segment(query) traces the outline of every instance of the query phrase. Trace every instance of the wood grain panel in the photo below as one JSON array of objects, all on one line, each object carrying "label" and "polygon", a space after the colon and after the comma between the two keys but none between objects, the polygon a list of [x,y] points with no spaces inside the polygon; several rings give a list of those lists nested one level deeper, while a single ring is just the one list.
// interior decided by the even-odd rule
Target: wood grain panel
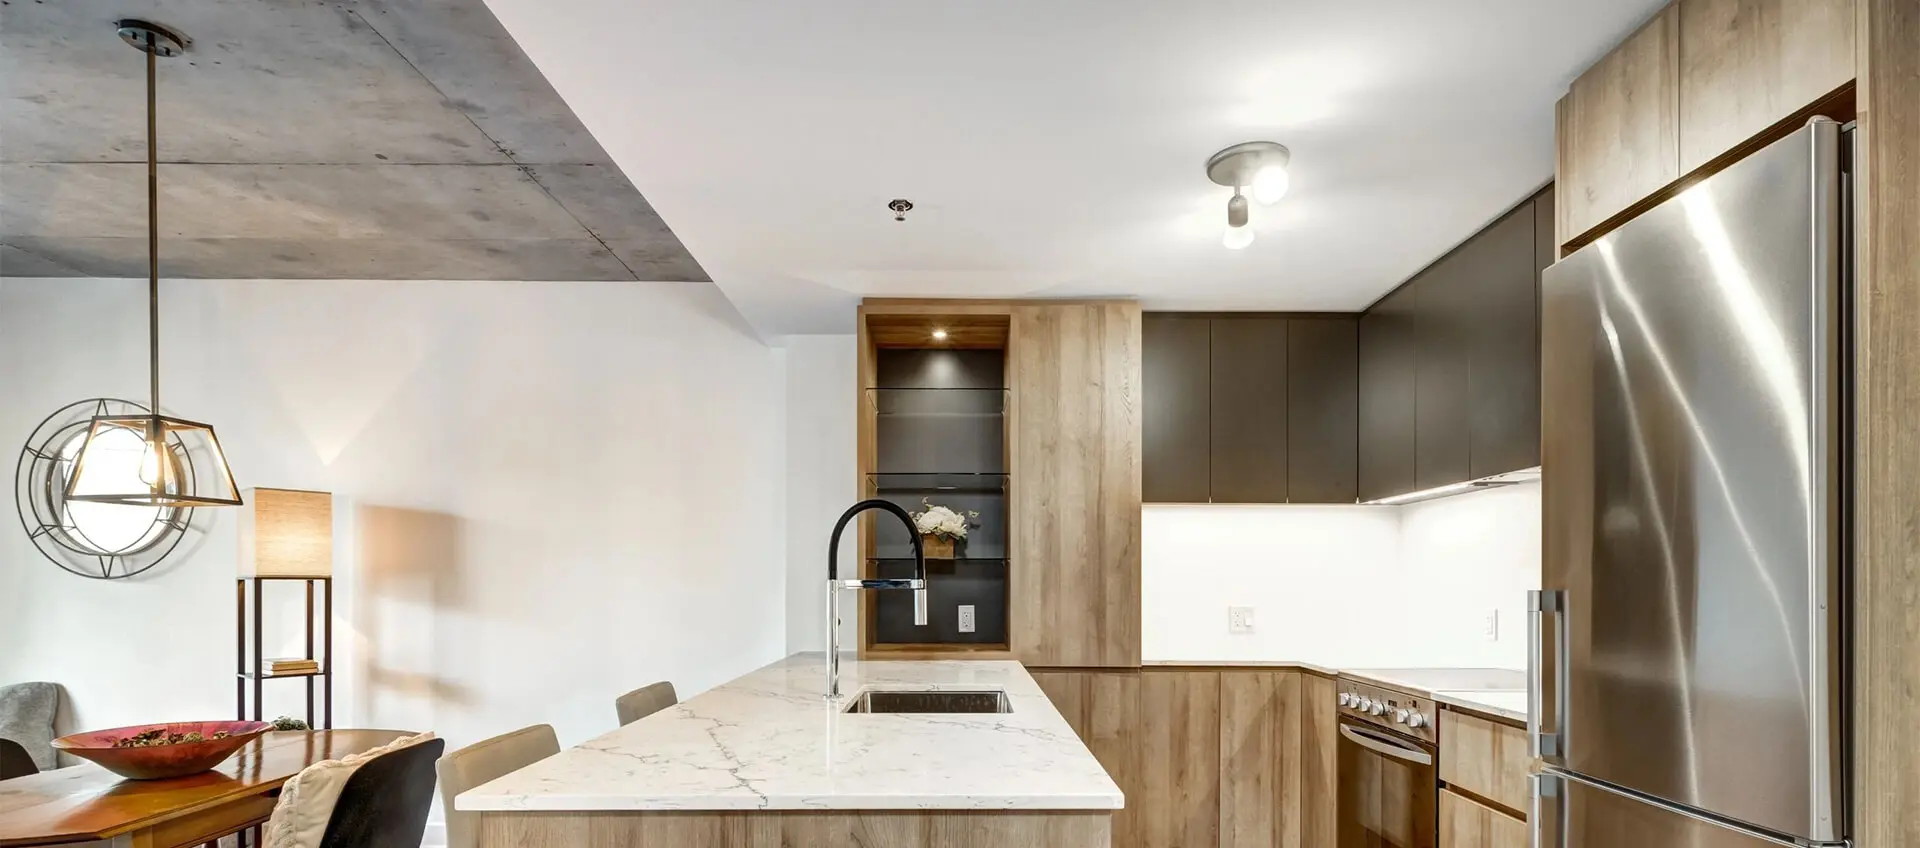
[{"label": "wood grain panel", "polygon": [[1444,708],[1440,714],[1439,739],[1439,776],[1442,781],[1506,807],[1514,814],[1522,814],[1531,804],[1530,758],[1524,729]]},{"label": "wood grain panel", "polygon": [[1107,812],[795,812],[671,812],[481,813],[481,837],[484,848],[786,848],[790,846],[859,846],[866,848],[1003,848],[1014,845],[1041,845],[1065,848],[1110,848],[1110,832]]},{"label": "wood grain panel", "polygon": [[1205,671],[1148,671],[1140,673],[1142,802],[1135,811],[1135,844],[1144,848],[1199,848],[1218,844],[1221,802],[1220,745],[1220,672]]},{"label": "wood grain panel", "polygon": [[1210,498],[1210,379],[1211,351],[1209,318],[1180,315],[1149,314],[1142,317],[1142,378],[1143,500],[1153,503],[1206,503]]},{"label": "wood grain panel", "polygon": [[1849,83],[1855,76],[1853,0],[1688,0],[1675,4],[1680,8],[1679,146],[1681,174],[1691,172],[1799,110]]},{"label": "wood grain panel", "polygon": [[[1007,342],[1010,320],[1007,314],[870,314],[866,316],[866,327],[873,345],[883,348],[1005,349]],[[937,340],[933,335],[936,329],[944,331],[947,338]]]},{"label": "wood grain panel", "polygon": [[1283,317],[1213,318],[1211,324],[1210,412],[1210,500],[1215,503],[1284,503],[1287,499],[1288,463],[1288,391],[1287,335],[1289,322]]},{"label": "wood grain panel", "polygon": [[1300,847],[1305,848],[1320,848],[1334,845],[1337,837],[1338,736],[1337,717],[1337,685],[1335,679],[1311,673],[1301,673],[1301,784]]},{"label": "wood grain panel", "polygon": [[1529,844],[1529,832],[1526,822],[1485,806],[1451,791],[1442,790],[1439,805],[1439,848],[1526,848]]},{"label": "wood grain panel", "polygon": [[1912,728],[1920,726],[1920,551],[1915,515],[1920,515],[1920,432],[1920,381],[1913,378],[1920,369],[1920,4],[1909,0],[1857,0],[1858,108],[1855,227],[1859,264],[1854,290],[1856,317],[1855,572],[1854,837],[1857,848],[1906,848],[1920,843],[1920,746],[1912,745]]},{"label": "wood grain panel", "polygon": [[1358,318],[1351,317],[1290,320],[1287,329],[1287,503],[1319,503],[1350,504],[1355,501],[1357,481],[1358,383]]},{"label": "wood grain panel", "polygon": [[1680,177],[1679,134],[1679,3],[1670,5],[1578,78],[1559,104],[1557,195],[1562,245]]},{"label": "wood grain panel", "polygon": [[1082,738],[1102,766],[1121,789],[1126,799],[1126,807],[1113,813],[1111,826],[1114,846],[1132,846],[1138,844],[1138,812],[1143,801],[1141,691],[1139,673],[1134,671],[1086,672],[1086,731]]},{"label": "wood grain panel", "polygon": [[1009,351],[1011,484],[1010,649],[1029,665],[1070,667],[1138,666],[1140,645],[1141,367],[1141,314],[1136,302],[1109,303],[1017,306],[1013,314]]},{"label": "wood grain panel", "polygon": [[1224,670],[1220,678],[1220,847],[1225,848],[1301,848],[1300,820],[1303,788],[1301,738],[1303,728],[1300,672]]}]

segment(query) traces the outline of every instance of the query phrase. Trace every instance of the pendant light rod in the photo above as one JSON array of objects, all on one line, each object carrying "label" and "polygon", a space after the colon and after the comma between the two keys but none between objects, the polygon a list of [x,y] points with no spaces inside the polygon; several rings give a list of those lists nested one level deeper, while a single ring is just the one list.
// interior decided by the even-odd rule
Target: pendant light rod
[{"label": "pendant light rod", "polygon": [[149,266],[149,319],[151,412],[156,416],[161,415],[159,348],[159,298],[158,253],[159,245],[157,213],[157,130],[156,75],[157,51],[150,49],[144,51],[146,55],[146,122]]}]

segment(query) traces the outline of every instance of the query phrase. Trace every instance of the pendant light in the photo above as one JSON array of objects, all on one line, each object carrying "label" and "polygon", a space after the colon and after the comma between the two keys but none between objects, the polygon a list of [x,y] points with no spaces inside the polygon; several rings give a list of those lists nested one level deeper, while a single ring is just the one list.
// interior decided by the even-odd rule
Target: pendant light
[{"label": "pendant light", "polygon": [[[130,505],[187,507],[240,505],[242,501],[212,426],[162,415],[159,385],[159,303],[157,185],[156,59],[174,56],[186,49],[186,39],[165,27],[144,20],[126,19],[117,23],[120,38],[146,54],[146,117],[149,262],[149,336],[151,405],[144,415],[104,415],[92,417],[86,441],[73,461],[65,493],[66,500]],[[193,456],[207,459],[206,473],[197,473]]]}]

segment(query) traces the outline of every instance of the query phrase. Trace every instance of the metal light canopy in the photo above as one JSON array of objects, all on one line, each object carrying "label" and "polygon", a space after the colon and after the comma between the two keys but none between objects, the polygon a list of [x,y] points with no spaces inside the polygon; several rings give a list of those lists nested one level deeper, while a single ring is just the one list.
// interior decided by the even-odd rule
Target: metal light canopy
[{"label": "metal light canopy", "polygon": [[[161,415],[159,383],[159,289],[158,260],[156,58],[175,56],[186,49],[189,40],[168,28],[145,20],[125,19],[115,24],[121,39],[146,54],[149,278],[150,415],[94,415],[66,486],[65,499],[72,501],[160,507],[234,506],[242,503],[223,452],[211,425]],[[189,454],[203,455],[213,463],[209,474],[197,475],[190,472]]]}]

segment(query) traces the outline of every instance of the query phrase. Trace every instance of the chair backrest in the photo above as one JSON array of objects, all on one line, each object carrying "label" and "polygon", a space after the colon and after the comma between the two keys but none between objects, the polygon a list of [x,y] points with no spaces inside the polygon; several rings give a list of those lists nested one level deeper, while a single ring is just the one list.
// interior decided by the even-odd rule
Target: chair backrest
[{"label": "chair backrest", "polygon": [[9,739],[0,738],[0,780],[32,775],[38,773],[38,768],[31,756],[23,746]]},{"label": "chair backrest", "polygon": [[434,763],[444,751],[445,741],[437,738],[385,753],[361,765],[347,780],[331,814],[320,848],[390,848],[394,846],[418,846],[422,840],[436,781]]},{"label": "chair backrest", "polygon": [[465,747],[441,757],[436,766],[446,822],[448,848],[480,848],[478,814],[456,811],[454,800],[459,794],[558,753],[560,749],[555,732],[550,725],[540,724],[513,731]]},{"label": "chair backrest", "polygon": [[677,696],[671,682],[661,681],[632,691],[618,697],[615,702],[619,723],[623,726],[634,722],[677,703]]}]

